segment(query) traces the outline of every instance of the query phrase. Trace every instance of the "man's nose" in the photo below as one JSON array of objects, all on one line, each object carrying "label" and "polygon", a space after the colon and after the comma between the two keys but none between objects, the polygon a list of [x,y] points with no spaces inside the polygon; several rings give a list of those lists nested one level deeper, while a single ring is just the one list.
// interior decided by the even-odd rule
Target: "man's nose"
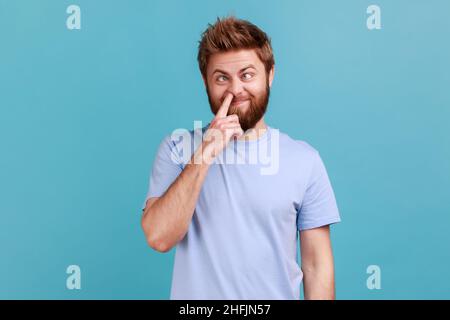
[{"label": "man's nose", "polygon": [[228,91],[232,93],[235,97],[240,95],[243,91],[243,84],[241,81],[237,80],[233,80],[230,85],[228,89]]}]

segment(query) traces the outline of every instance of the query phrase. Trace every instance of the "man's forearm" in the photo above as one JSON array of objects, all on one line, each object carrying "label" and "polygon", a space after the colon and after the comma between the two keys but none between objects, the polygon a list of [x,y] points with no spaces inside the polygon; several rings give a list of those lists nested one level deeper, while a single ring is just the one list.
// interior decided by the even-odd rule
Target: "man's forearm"
[{"label": "man's forearm", "polygon": [[164,194],[145,211],[142,220],[142,225],[149,244],[158,251],[165,252],[169,250],[183,238],[187,231],[194,212],[198,197],[209,167],[208,163],[204,161],[204,149],[199,147],[193,155],[190,162],[186,165],[184,169]]},{"label": "man's forearm", "polygon": [[324,299],[329,300],[335,300],[335,293],[334,270],[332,263],[331,266],[329,264],[315,267],[302,267],[303,273],[303,278],[304,294],[305,300],[320,300]]}]

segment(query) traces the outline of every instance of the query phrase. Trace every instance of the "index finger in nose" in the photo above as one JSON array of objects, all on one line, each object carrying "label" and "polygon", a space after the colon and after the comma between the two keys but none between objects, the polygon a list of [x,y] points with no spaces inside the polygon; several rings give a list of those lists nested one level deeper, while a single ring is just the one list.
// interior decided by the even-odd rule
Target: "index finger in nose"
[{"label": "index finger in nose", "polygon": [[229,93],[225,98],[221,106],[216,114],[217,119],[218,118],[222,118],[227,116],[228,110],[232,100],[233,96],[233,94]]}]

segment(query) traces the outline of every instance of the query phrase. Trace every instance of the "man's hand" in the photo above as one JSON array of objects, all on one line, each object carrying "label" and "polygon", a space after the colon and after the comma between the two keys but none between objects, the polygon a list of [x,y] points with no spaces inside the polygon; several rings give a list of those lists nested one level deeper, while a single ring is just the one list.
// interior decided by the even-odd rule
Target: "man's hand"
[{"label": "man's hand", "polygon": [[203,152],[201,153],[203,161],[206,161],[209,165],[214,159],[228,144],[231,139],[239,137],[244,134],[243,130],[240,125],[238,116],[235,114],[227,116],[230,104],[233,98],[233,96],[230,92],[225,98],[221,106],[210,124],[209,128],[204,134],[202,146]]}]

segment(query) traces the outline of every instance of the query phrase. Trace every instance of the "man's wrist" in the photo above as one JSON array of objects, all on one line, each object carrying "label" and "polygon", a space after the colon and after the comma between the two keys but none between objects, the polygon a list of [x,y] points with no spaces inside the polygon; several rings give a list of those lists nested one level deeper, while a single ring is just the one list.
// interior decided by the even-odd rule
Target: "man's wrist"
[{"label": "man's wrist", "polygon": [[191,163],[201,165],[208,167],[211,165],[215,158],[214,152],[211,144],[207,142],[203,142],[195,151],[191,158]]}]

